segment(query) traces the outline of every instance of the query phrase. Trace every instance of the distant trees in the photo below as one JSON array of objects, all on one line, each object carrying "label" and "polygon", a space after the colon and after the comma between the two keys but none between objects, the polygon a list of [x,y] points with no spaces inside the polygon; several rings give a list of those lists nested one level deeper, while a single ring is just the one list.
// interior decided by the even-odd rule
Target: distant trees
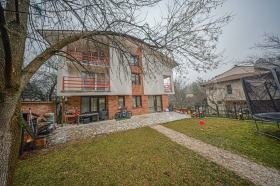
[{"label": "distant trees", "polygon": [[177,77],[174,81],[174,90],[175,94],[169,96],[169,101],[172,106],[176,108],[186,108],[186,100],[187,88],[188,88],[186,84],[186,80],[185,79],[181,77]]},{"label": "distant trees", "polygon": [[56,100],[57,98],[56,92],[57,80],[57,76],[58,62],[56,58],[52,58],[49,60],[39,69],[29,81],[22,91],[21,96],[22,100],[34,100],[49,101]]}]

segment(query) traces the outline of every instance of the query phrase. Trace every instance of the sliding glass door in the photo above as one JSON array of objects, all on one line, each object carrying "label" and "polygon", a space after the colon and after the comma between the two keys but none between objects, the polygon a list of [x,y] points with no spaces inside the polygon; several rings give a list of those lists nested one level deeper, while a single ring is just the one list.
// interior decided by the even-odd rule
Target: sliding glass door
[{"label": "sliding glass door", "polygon": [[162,101],[161,96],[148,96],[148,102],[149,112],[158,112],[162,111]]},{"label": "sliding glass door", "polygon": [[105,109],[106,109],[106,98],[105,96],[101,96],[99,97],[81,97],[81,113],[90,112],[99,112]]}]

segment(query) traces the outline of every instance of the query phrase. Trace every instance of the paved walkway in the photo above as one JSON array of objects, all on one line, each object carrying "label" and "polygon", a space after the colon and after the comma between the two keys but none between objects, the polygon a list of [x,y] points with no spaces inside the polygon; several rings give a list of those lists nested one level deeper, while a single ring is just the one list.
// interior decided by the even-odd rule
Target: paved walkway
[{"label": "paved walkway", "polygon": [[154,113],[134,116],[130,119],[115,121],[117,120],[108,120],[90,123],[89,124],[71,125],[70,124],[63,127],[59,127],[52,133],[48,136],[47,141],[47,146],[51,146],[65,143],[71,141],[95,137],[96,135],[113,133],[114,132],[121,131],[138,128],[146,126],[154,125],[187,118],[190,116],[173,112],[161,112],[159,113]]},{"label": "paved walkway", "polygon": [[277,170],[263,166],[259,164],[253,162],[245,158],[239,156],[205,143],[201,141],[187,136],[181,133],[167,128],[160,125],[155,125],[150,127],[162,133],[168,137],[173,141],[188,148],[189,149],[196,152],[206,158],[238,174],[239,175],[248,179],[257,185],[280,186],[280,174]]}]

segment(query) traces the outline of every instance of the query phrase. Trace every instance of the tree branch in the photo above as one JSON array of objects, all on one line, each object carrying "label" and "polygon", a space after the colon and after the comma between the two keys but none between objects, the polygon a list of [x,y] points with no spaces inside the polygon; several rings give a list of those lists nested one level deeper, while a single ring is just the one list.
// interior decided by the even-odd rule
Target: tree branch
[{"label": "tree branch", "polygon": [[34,59],[22,70],[22,75],[21,84],[22,88],[28,81],[43,64],[52,56],[56,53],[58,52],[64,47],[69,44],[84,38],[96,36],[114,36],[126,38],[136,42],[144,44],[149,47],[155,47],[155,46],[148,44],[144,42],[140,39],[130,35],[123,33],[118,33],[111,31],[90,31],[92,32],[88,32],[74,33],[67,37],[59,41],[48,48],[40,54]]}]

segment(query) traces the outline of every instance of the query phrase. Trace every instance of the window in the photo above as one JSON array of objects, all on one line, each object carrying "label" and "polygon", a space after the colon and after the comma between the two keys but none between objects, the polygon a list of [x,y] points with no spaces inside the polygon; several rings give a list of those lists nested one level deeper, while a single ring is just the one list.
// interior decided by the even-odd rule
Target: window
[{"label": "window", "polygon": [[135,66],[139,66],[139,57],[134,55],[131,55],[130,62],[131,65]]},{"label": "window", "polygon": [[132,107],[141,107],[142,105],[141,106],[142,103],[141,96],[133,96],[132,99]]},{"label": "window", "polygon": [[148,100],[149,112],[154,112],[158,111],[158,112],[162,111],[162,101],[161,96],[148,96]]},{"label": "window", "polygon": [[118,96],[118,106],[119,108],[123,108],[125,105],[125,101],[124,96]]},{"label": "window", "polygon": [[227,94],[232,94],[232,86],[231,85],[227,85]]},{"label": "window", "polygon": [[164,76],[164,91],[167,92],[171,92],[172,91],[171,78],[170,76]]},{"label": "window", "polygon": [[81,97],[81,103],[80,105],[81,109],[81,113],[90,112],[98,112],[103,110],[106,109],[106,97],[100,96],[96,97]]},{"label": "window", "polygon": [[106,80],[106,74],[104,73],[90,73],[85,71],[83,72],[82,73],[82,89],[85,90],[86,90],[105,91],[106,87],[107,89],[108,87]]},{"label": "window", "polygon": [[136,73],[132,73],[132,84],[140,84],[140,75]]}]

